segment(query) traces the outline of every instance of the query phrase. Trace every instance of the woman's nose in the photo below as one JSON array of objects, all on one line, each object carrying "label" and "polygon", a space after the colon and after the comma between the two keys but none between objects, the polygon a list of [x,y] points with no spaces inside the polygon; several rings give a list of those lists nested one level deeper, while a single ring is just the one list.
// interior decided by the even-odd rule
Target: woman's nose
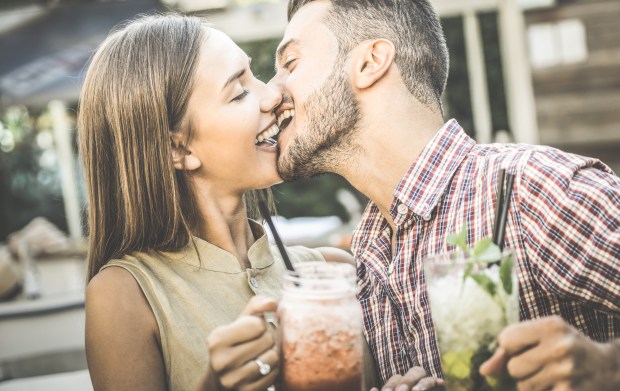
[{"label": "woman's nose", "polygon": [[261,110],[264,112],[271,112],[281,103],[282,99],[282,95],[278,88],[270,83],[269,84],[265,84],[264,89],[265,89],[264,96],[261,102]]},{"label": "woman's nose", "polygon": [[271,78],[267,84],[278,90],[281,94],[282,95],[284,95],[284,83],[285,79],[281,73],[282,72],[279,72]]}]

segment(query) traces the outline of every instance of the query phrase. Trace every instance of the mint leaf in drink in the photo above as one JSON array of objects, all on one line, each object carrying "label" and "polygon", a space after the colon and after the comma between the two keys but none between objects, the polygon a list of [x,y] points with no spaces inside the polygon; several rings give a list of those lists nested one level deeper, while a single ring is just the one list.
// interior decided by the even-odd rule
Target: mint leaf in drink
[{"label": "mint leaf in drink", "polygon": [[502,255],[499,247],[493,243],[491,238],[484,238],[477,243],[474,248],[474,256],[478,261],[483,262],[495,262],[500,260]]},{"label": "mint leaf in drink", "polygon": [[511,271],[513,267],[513,260],[511,255],[507,255],[501,262],[499,272],[500,279],[502,283],[504,289],[506,293],[511,294],[512,292],[512,278]]},{"label": "mint leaf in drink", "polygon": [[[447,236],[447,243],[456,247],[465,253],[465,257],[469,257],[474,261],[467,264],[463,274],[463,281],[470,277],[486,292],[493,297],[497,292],[497,284],[483,272],[489,262],[495,262],[501,259],[501,251],[498,246],[493,243],[491,238],[483,238],[474,245],[473,249],[467,245],[468,229],[464,224],[459,232],[452,233]],[[507,273],[510,278],[510,264],[504,272]],[[505,289],[511,288],[502,280]]]},{"label": "mint leaf in drink", "polygon": [[455,246],[466,253],[466,254],[471,255],[471,249],[468,247],[467,242],[468,231],[466,225],[463,225],[459,233],[452,233],[447,236],[447,243]]},{"label": "mint leaf in drink", "polygon": [[496,284],[486,275],[481,273],[476,273],[478,274],[471,274],[471,278],[483,289],[491,296],[495,296],[496,292],[497,292],[496,288]]},{"label": "mint leaf in drink", "polygon": [[470,276],[473,269],[473,265],[470,263],[468,263],[465,269],[463,276],[463,281],[464,281]]},{"label": "mint leaf in drink", "polygon": [[474,247],[473,252],[474,257],[479,258],[493,245],[491,238],[484,238],[476,243]]}]

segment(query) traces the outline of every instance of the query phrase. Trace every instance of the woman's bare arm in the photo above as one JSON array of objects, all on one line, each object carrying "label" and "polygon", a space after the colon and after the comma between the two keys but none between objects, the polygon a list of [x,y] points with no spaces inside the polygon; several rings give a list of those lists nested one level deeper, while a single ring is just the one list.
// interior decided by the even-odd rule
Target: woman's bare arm
[{"label": "woman's bare arm", "polygon": [[355,267],[355,262],[354,258],[351,254],[344,250],[334,247],[321,247],[315,249],[320,252],[323,256],[327,262],[334,262],[347,263],[351,264]]},{"label": "woman's bare arm", "polygon": [[160,348],[159,331],[154,315],[138,284],[130,273],[122,268],[112,267],[102,271],[93,278],[88,285],[86,295],[86,349],[88,365],[92,383],[95,391],[147,390],[151,391],[166,390],[166,373]]}]

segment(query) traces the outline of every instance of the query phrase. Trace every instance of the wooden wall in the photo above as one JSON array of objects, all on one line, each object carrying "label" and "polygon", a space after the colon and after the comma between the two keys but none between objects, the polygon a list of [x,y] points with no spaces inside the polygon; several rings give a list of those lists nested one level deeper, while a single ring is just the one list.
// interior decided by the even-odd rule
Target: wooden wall
[{"label": "wooden wall", "polygon": [[526,15],[526,24],[555,22],[568,19],[580,19],[585,27],[588,52],[587,60],[578,64],[562,65],[541,69],[533,69],[533,79],[541,143],[556,146],[567,151],[600,158],[614,169],[615,173],[620,175],[620,0],[559,0],[555,8],[528,11]]}]

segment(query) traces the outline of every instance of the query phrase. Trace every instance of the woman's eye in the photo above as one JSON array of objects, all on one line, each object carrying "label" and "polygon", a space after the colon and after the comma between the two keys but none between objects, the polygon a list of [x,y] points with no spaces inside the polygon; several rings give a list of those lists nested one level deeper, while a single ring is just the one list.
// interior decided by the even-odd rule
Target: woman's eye
[{"label": "woman's eye", "polygon": [[249,94],[249,90],[245,89],[244,89],[242,93],[231,100],[233,101],[237,101],[241,100]]}]

